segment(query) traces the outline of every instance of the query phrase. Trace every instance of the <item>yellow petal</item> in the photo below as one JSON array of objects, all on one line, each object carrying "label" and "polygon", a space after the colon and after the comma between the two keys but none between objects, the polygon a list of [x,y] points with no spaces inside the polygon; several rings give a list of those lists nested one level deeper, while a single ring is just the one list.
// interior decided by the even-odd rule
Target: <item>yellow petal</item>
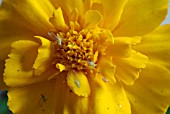
[{"label": "yellow petal", "polygon": [[[13,23],[16,27],[18,24],[20,29],[20,27],[24,28],[23,26],[25,22],[26,25],[26,21],[22,18],[24,17],[20,16],[13,6],[9,1],[5,0],[3,0],[3,1],[0,8],[0,16],[1,14],[0,18],[0,22],[2,24],[0,24],[1,26],[0,27],[5,29],[5,28],[17,30],[18,29],[14,29],[13,27]],[[7,27],[3,26],[1,25],[7,25],[5,26]]]},{"label": "yellow petal", "polygon": [[43,82],[27,86],[15,88],[9,90],[8,95],[9,100],[8,101],[8,105],[11,111],[15,114],[26,114],[24,113],[33,114],[55,114],[55,109],[56,101],[55,101],[57,93],[55,93],[55,80],[50,80],[52,81]]},{"label": "yellow petal", "polygon": [[84,12],[85,11],[90,8],[90,0],[63,0],[65,1],[61,0],[57,0],[59,1],[55,1],[57,2],[60,7],[61,5],[61,9],[62,8],[65,13],[66,11],[67,16],[69,17],[69,16],[74,9],[77,8],[79,13],[80,14]]},{"label": "yellow petal", "polygon": [[88,112],[90,107],[89,106],[89,97],[84,97],[76,95],[73,91],[71,91],[69,87],[67,85],[66,78],[66,74],[67,76],[66,72],[63,72],[58,75],[61,75],[57,77],[56,80],[57,81],[56,84],[56,94],[57,92],[56,99],[56,105],[57,103],[55,110],[56,108],[55,112],[56,110],[55,114],[89,114],[89,112]]},{"label": "yellow petal", "polygon": [[140,43],[141,39],[141,37],[137,36],[133,37],[115,37],[114,40],[114,44],[108,44],[106,51],[107,54],[111,56],[118,57],[129,57],[132,51],[131,47],[132,45],[136,45],[136,44]]},{"label": "yellow petal", "polygon": [[48,71],[44,72],[41,77],[35,77],[34,75],[33,68],[32,68],[36,58],[39,44],[33,41],[23,40],[19,40],[21,41],[17,41],[12,44],[12,50],[10,56],[9,54],[9,59],[6,60],[5,67],[4,76],[4,80],[7,85],[11,87],[20,86],[28,85],[33,83],[42,81],[43,80],[47,80],[49,77],[57,72],[55,68],[51,66]]},{"label": "yellow petal", "polygon": [[49,20],[57,30],[64,31],[68,29],[68,27],[65,22],[63,14],[61,8],[59,7],[58,9],[54,11],[52,16]]},{"label": "yellow petal", "polygon": [[91,99],[92,105],[92,114],[131,114],[131,111],[130,104],[127,98],[126,94],[124,90],[118,81],[117,83],[116,83],[112,85],[112,84],[104,82],[101,75],[96,75],[96,77],[90,81],[92,81],[92,101]]},{"label": "yellow petal", "polygon": [[102,15],[100,14],[101,13],[96,10],[88,10],[85,15],[84,20],[84,25],[83,23],[85,29],[86,28],[91,28],[95,27],[100,23],[102,19]]},{"label": "yellow petal", "polygon": [[133,84],[135,80],[139,78],[139,74],[141,70],[141,69],[145,68],[148,61],[148,57],[147,57],[144,55],[138,52],[132,51],[131,55],[127,58],[123,58],[117,59],[119,58],[113,58],[113,63],[116,64],[116,71],[115,73],[117,78],[119,79],[124,83],[128,85],[132,85]]},{"label": "yellow petal", "polygon": [[74,21],[72,22],[77,21],[78,21],[78,15],[79,17],[78,13],[78,9],[76,8],[74,9],[73,10],[70,15],[69,17],[69,21]]},{"label": "yellow petal", "polygon": [[56,66],[60,71],[61,72],[67,69],[66,68],[64,65],[63,65],[59,63],[57,64],[56,65]]},{"label": "yellow petal", "polygon": [[33,65],[34,70],[35,68],[34,72],[34,75],[38,76],[40,75],[52,66],[52,54],[51,56],[52,50],[52,46],[50,41],[42,37],[38,36],[35,37],[38,38],[40,40],[41,44],[41,45],[38,49],[38,54],[35,61]]},{"label": "yellow petal", "polygon": [[112,84],[116,82],[115,76],[115,72],[116,66],[111,63],[110,61],[103,57],[101,58],[100,59],[98,65],[99,69],[99,73],[105,78],[102,78],[107,80],[105,81],[111,81]]},{"label": "yellow petal", "polygon": [[155,30],[152,32],[148,34],[143,36],[143,38],[141,44],[137,45],[133,47],[134,49],[139,51],[144,54],[147,55],[152,62],[160,64],[168,68],[169,70],[170,68],[170,25],[166,25],[159,27]]},{"label": "yellow petal", "polygon": [[[93,2],[94,3],[101,4],[102,7],[103,9],[103,11],[101,12],[104,18],[101,26],[105,28],[110,29],[111,31],[115,28],[119,21],[122,13],[123,11],[123,9],[127,1],[128,0],[92,0]],[[100,11],[101,9],[101,8],[101,7],[96,7],[95,8],[95,9]],[[91,7],[94,8],[94,5]],[[100,8],[99,10],[98,8],[99,8]]]},{"label": "yellow petal", "polygon": [[0,60],[0,90],[4,90],[8,88],[7,87],[5,83],[4,82],[3,78],[3,74],[5,67],[5,61]]},{"label": "yellow petal", "polygon": [[76,95],[81,96],[85,96],[85,97],[89,96],[90,92],[90,88],[89,83],[87,79],[86,75],[79,71],[69,71],[67,75],[67,83],[69,87]]},{"label": "yellow petal", "polygon": [[132,106],[132,113],[137,114],[165,114],[166,110],[167,110],[167,106],[169,106],[170,102],[170,71],[166,69],[166,68],[156,64],[150,63],[149,63],[145,69],[144,68],[140,74],[140,78],[136,81],[135,81],[134,85],[130,86],[126,86],[125,89],[127,93],[129,99]]},{"label": "yellow petal", "polygon": [[115,30],[113,32],[114,35],[119,36],[130,36],[143,35],[151,31],[157,27],[159,25],[160,25],[165,18],[167,13],[168,5],[168,0],[139,0],[128,0],[128,1],[124,9],[119,23]]},{"label": "yellow petal", "polygon": [[[11,13],[15,11],[17,13],[12,14],[12,17],[14,16],[14,18],[18,18],[18,16],[21,17],[17,20],[23,23],[21,24],[25,26],[28,28],[33,31],[37,34],[37,33],[41,34],[46,35],[47,32],[51,29],[53,29],[52,25],[50,24],[49,19],[50,16],[54,10],[54,6],[52,4],[49,0],[42,0],[41,2],[37,0],[32,1],[28,0],[24,0],[20,1],[12,0],[9,1],[5,0],[4,2],[8,3],[7,4],[7,6],[3,8]],[[11,17],[11,16],[9,17],[12,19]],[[11,7],[13,8],[10,8]]]},{"label": "yellow petal", "polygon": [[33,75],[32,72],[32,66],[36,57],[37,53],[38,44],[37,43],[32,41],[28,41],[20,40],[21,41],[17,41],[12,44],[12,50],[10,56],[9,54],[9,59],[6,60],[4,75],[4,79],[7,85],[11,86],[15,86],[20,84],[23,83],[27,83],[27,80],[25,78],[31,77]]},{"label": "yellow petal", "polygon": [[103,31],[100,35],[100,36],[104,42],[100,42],[103,43],[107,43],[103,45],[113,45],[114,43],[114,39],[113,35],[110,30],[107,30],[107,29]]},{"label": "yellow petal", "polygon": [[[33,40],[33,33],[32,33],[25,28],[20,24],[18,20],[20,20],[21,21],[19,17],[13,17],[9,14],[12,14],[5,9],[6,8],[13,9],[10,7],[8,7],[8,5],[4,3],[3,3],[1,7],[0,8],[0,16],[1,14],[0,19],[0,60],[4,60],[7,59],[7,55],[8,55],[10,51],[10,47],[11,43],[17,40],[28,39]],[[13,12],[11,13],[15,14],[17,13],[12,10]]]}]

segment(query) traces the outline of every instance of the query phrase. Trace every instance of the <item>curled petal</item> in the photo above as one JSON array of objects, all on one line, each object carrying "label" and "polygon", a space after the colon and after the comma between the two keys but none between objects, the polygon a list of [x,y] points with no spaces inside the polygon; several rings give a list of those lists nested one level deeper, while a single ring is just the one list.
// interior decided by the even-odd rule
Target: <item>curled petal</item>
[{"label": "curled petal", "polygon": [[131,49],[132,46],[137,44],[140,43],[142,38],[138,36],[134,36],[136,37],[115,37],[114,40],[114,44],[110,44],[107,46],[106,53],[111,56],[119,58],[125,58],[129,57],[132,51],[132,47]]},{"label": "curled petal", "polygon": [[34,74],[34,69],[32,68],[34,63],[37,56],[39,44],[33,41],[25,40],[19,40],[21,41],[17,41],[12,44],[12,50],[9,56],[9,59],[6,60],[4,74],[4,80],[6,84],[7,85],[11,87],[22,86],[27,85],[45,80],[47,80],[51,75],[56,74],[57,70],[52,66],[45,72],[41,75],[42,76],[36,77]]},{"label": "curled petal", "polygon": [[41,44],[38,49],[38,53],[32,68],[34,68],[34,74],[35,76],[39,76],[52,66],[52,56],[51,54],[52,50],[52,46],[50,41],[42,37],[38,36],[35,37],[40,40]]},{"label": "curled petal", "polygon": [[55,108],[55,114],[89,114],[89,97],[84,97],[76,95],[67,85],[66,76],[67,75],[66,72],[61,72],[63,73],[60,73],[58,77],[56,79],[56,87],[55,85],[57,95],[56,96],[56,104],[57,104]]},{"label": "curled petal", "polygon": [[82,73],[84,72],[76,71],[69,71],[67,75],[67,83],[70,88],[73,92],[79,96],[83,96],[88,97],[90,94],[90,90],[91,92],[90,88],[89,83],[85,74]]},{"label": "curled petal", "polygon": [[119,58],[113,58],[113,62],[116,66],[116,70],[115,74],[118,79],[119,79],[124,83],[128,85],[133,85],[134,81],[139,78],[139,74],[141,70],[141,69],[145,68],[148,61],[148,57],[138,52],[132,51],[131,55],[127,58],[123,58],[117,59]]}]

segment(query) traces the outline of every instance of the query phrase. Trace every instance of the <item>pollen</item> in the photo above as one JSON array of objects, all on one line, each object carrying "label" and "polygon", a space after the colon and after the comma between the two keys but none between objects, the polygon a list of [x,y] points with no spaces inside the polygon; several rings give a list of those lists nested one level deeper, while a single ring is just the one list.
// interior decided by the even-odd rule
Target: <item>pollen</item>
[{"label": "pollen", "polygon": [[76,31],[71,29],[70,31],[64,32],[59,32],[55,33],[51,32],[48,32],[49,37],[52,39],[53,44],[53,48],[54,64],[61,64],[65,66],[67,70],[73,69],[76,70],[86,71],[88,70],[93,71],[97,66],[97,61],[99,57],[102,52],[100,51],[102,48],[100,44],[100,35],[101,31],[96,30],[94,35],[94,30],[86,30],[84,29],[80,31]]}]

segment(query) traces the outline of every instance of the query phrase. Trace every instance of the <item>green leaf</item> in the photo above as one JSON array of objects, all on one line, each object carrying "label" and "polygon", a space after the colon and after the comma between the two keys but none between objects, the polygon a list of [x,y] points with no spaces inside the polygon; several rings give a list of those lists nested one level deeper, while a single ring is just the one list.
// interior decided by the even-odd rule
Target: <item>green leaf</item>
[{"label": "green leaf", "polygon": [[7,95],[7,91],[1,91],[0,89],[0,114],[12,114],[9,110],[7,104],[8,99]]},{"label": "green leaf", "polygon": [[166,114],[170,114],[170,107],[169,107],[166,113]]}]

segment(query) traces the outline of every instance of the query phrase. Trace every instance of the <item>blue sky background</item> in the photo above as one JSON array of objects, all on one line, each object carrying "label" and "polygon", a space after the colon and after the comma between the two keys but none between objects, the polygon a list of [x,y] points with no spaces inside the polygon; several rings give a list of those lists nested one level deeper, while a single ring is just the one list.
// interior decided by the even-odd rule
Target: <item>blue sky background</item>
[{"label": "blue sky background", "polygon": [[169,7],[168,14],[165,20],[162,24],[164,24],[169,23],[170,25],[170,1],[169,3]]}]

